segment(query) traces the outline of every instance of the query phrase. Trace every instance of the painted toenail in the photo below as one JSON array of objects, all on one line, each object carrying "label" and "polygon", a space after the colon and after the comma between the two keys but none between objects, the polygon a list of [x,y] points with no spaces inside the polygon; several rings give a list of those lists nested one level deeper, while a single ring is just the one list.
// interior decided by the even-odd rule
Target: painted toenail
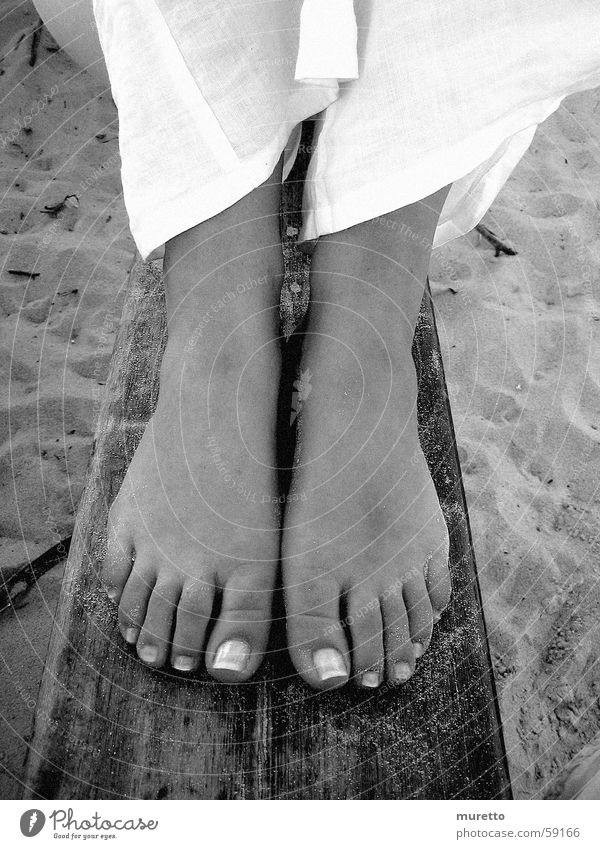
[{"label": "painted toenail", "polygon": [[144,662],[149,663],[155,662],[158,656],[158,649],[154,646],[148,645],[144,645],[139,650],[139,655],[140,659]]},{"label": "painted toenail", "polygon": [[178,656],[174,658],[172,666],[179,671],[190,671],[194,668],[195,664],[195,658],[188,656]]},{"label": "painted toenail", "polygon": [[413,644],[414,652],[416,658],[420,658],[424,653],[424,647],[422,643],[418,642],[414,642]]},{"label": "painted toenail", "polygon": [[409,665],[405,662],[398,662],[395,667],[395,676],[396,680],[401,681],[406,681],[411,675],[411,670]]},{"label": "painted toenail", "polygon": [[223,643],[217,651],[214,662],[213,668],[240,672],[244,670],[248,663],[251,651],[250,647],[246,642],[238,640],[230,640]]},{"label": "painted toenail", "polygon": [[376,672],[371,671],[363,674],[361,681],[362,686],[369,688],[375,688],[379,686],[380,681],[379,674]]},{"label": "painted toenail", "polygon": [[313,661],[320,679],[322,681],[338,677],[347,677],[347,672],[343,657],[340,652],[334,649],[320,649],[314,652]]},{"label": "painted toenail", "polygon": [[125,640],[131,644],[135,644],[137,641],[139,630],[135,628],[128,628],[125,632]]}]

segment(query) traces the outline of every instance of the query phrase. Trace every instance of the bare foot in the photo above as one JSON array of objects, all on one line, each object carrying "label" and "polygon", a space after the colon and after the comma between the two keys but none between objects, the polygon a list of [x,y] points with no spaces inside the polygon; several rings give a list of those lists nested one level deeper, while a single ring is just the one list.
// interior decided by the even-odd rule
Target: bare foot
[{"label": "bare foot", "polygon": [[283,575],[286,597],[289,651],[299,673],[314,688],[338,687],[352,677],[359,686],[376,687],[385,679],[398,683],[407,680],[430,643],[433,625],[449,602],[448,532],[418,437],[416,410],[417,387],[411,345],[428,266],[431,240],[445,192],[424,205],[407,208],[389,217],[390,223],[407,220],[422,239],[403,242],[398,227],[386,230],[380,219],[322,240],[313,259],[311,310],[306,334],[298,403],[299,437],[292,492],[286,511],[283,536]]},{"label": "bare foot", "polygon": [[278,185],[267,184],[221,215],[175,238],[167,247],[165,259],[169,341],[161,367],[160,399],[110,512],[108,548],[103,577],[109,595],[118,603],[120,631],[145,663],[158,668],[168,663],[186,673],[197,669],[204,654],[208,671],[221,681],[244,681],[256,671],[263,657],[270,627],[273,586],[277,569],[280,535],[275,464],[275,424],[279,380],[278,309],[282,264],[278,230]]}]

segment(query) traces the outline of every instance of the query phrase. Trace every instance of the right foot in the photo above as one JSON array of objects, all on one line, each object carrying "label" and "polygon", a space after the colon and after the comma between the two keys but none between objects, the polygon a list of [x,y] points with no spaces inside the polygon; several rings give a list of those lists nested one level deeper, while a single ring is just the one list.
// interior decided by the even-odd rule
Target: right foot
[{"label": "right foot", "polygon": [[135,646],[140,659],[154,668],[169,664],[183,672],[195,671],[204,659],[208,672],[223,682],[245,681],[258,669],[265,651],[270,625],[273,590],[279,554],[280,530],[277,502],[275,431],[280,365],[278,305],[282,270],[278,225],[279,188],[276,183],[263,185],[226,212],[182,234],[166,246],[165,267],[169,340],[162,362],[159,401],[110,512],[107,551],[102,577],[109,595],[118,605],[119,628],[126,641]]},{"label": "right foot", "polygon": [[250,378],[244,386],[244,362],[227,351],[210,375],[174,346],[166,352],[161,374],[160,400],[130,466],[118,496],[110,510],[108,550],[103,577],[109,595],[119,606],[119,626],[124,639],[136,648],[140,660],[157,668],[170,662],[174,668],[188,673],[199,667],[215,602],[220,606],[206,649],[207,670],[221,680],[245,680],[255,672],[263,657],[269,631],[272,594],[278,559],[279,522],[272,495],[276,490],[272,445],[274,411],[268,381],[276,387],[279,375],[274,351],[265,349],[248,370],[264,372],[262,386]]}]

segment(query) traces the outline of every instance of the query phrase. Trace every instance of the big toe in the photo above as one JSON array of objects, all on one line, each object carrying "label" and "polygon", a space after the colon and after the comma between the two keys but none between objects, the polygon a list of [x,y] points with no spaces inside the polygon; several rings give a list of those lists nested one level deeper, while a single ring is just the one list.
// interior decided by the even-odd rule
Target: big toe
[{"label": "big toe", "polygon": [[287,624],[288,646],[291,659],[299,675],[312,687],[319,690],[330,689],[341,686],[348,681],[350,669],[350,655],[342,624],[339,617],[340,595],[338,588],[319,587],[318,582],[314,584],[294,587],[286,591]]},{"label": "big toe", "polygon": [[212,676],[225,683],[238,683],[249,679],[258,669],[263,659],[267,644],[271,620],[273,588],[275,571],[272,564],[248,564],[238,568],[224,585],[221,609],[209,640],[206,652],[206,667]]}]

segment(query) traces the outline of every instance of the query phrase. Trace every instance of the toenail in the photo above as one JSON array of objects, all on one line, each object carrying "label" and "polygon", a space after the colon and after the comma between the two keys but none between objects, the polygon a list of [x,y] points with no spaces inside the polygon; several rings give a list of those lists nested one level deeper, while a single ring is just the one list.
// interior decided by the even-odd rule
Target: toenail
[{"label": "toenail", "polygon": [[188,656],[178,656],[174,658],[174,659],[172,664],[174,668],[180,671],[190,671],[194,668],[195,664],[195,658]]},{"label": "toenail", "polygon": [[404,662],[400,662],[395,665],[395,676],[396,680],[401,681],[406,681],[411,675],[411,669],[408,663]]},{"label": "toenail", "polygon": [[140,659],[144,662],[150,663],[155,662],[158,656],[158,650],[155,646],[149,645],[144,645],[139,650],[139,655]]},{"label": "toenail", "polygon": [[250,647],[246,642],[238,640],[230,640],[223,643],[216,652],[213,668],[218,669],[230,670],[240,672],[244,670],[248,663],[251,651]]},{"label": "toenail", "polygon": [[441,612],[434,612],[433,619],[433,623],[435,624],[439,622],[441,618]]},{"label": "toenail", "polygon": [[420,642],[414,642],[413,645],[414,653],[416,658],[420,658],[424,653],[424,647],[422,643]]},{"label": "toenail", "polygon": [[118,589],[114,588],[110,588],[108,589],[107,590],[107,595],[112,601],[116,601],[119,595],[119,593]]},{"label": "toenail", "polygon": [[362,686],[369,688],[374,688],[378,687],[380,682],[379,673],[372,671],[363,674],[361,681]]},{"label": "toenail", "polygon": [[135,628],[128,628],[125,632],[125,640],[131,644],[135,644],[137,641],[139,630]]},{"label": "toenail", "polygon": [[335,649],[320,649],[314,652],[313,661],[320,679],[322,681],[338,677],[347,677],[347,672],[343,657],[340,652]]}]

